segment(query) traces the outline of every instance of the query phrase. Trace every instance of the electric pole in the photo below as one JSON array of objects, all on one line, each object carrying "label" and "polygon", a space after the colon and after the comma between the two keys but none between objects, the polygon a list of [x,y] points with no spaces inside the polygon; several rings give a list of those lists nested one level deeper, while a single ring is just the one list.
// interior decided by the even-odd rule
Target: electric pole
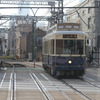
[{"label": "electric pole", "polygon": [[34,17],[32,20],[32,61],[34,61],[34,56],[35,52],[34,54],[35,50],[34,51],[35,44],[34,46],[35,42],[34,38],[35,40],[34,35],[35,34],[34,27]]}]

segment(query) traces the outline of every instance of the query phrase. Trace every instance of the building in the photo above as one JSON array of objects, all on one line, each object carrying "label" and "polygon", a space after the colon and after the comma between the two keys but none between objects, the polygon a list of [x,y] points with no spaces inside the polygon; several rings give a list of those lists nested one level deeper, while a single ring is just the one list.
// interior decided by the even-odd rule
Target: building
[{"label": "building", "polygon": [[[34,38],[35,38],[34,41],[35,39],[34,44],[34,50],[35,54],[34,52],[35,56],[34,54],[35,57],[34,58],[38,61],[42,60],[42,38],[46,35],[46,31],[41,30],[43,29],[37,28],[34,33],[35,33]],[[28,58],[31,62],[32,58],[32,32],[30,32],[27,37],[27,48]]]},{"label": "building", "polygon": [[8,49],[8,35],[7,30],[9,29],[1,28],[0,29],[0,56],[4,56],[7,55]]},{"label": "building", "polygon": [[8,52],[9,56],[14,57],[14,52],[15,54],[14,47],[14,40],[15,30],[14,26],[8,30]]},{"label": "building", "polygon": [[99,54],[95,52],[100,52],[100,43],[99,44],[100,38],[100,0],[86,0],[82,2],[79,4],[75,6],[78,7],[95,7],[93,8],[84,8],[70,9],[66,11],[67,16],[66,17],[66,22],[76,23],[80,23],[81,25],[81,30],[85,32],[86,34],[86,46],[87,44],[86,49],[87,53],[90,51],[94,52],[95,53],[96,53],[95,57],[97,57],[97,55],[99,60],[99,56],[98,55],[100,55],[100,53]]},{"label": "building", "polygon": [[[87,46],[91,47],[89,48],[90,50],[94,47],[96,47],[97,49],[98,45],[98,36],[100,36],[100,32],[99,34],[100,28],[99,26],[100,22],[100,8],[76,8],[78,9],[69,10],[67,11],[66,22],[73,22],[80,23],[81,25],[81,27],[82,31],[86,32],[87,38]],[[77,7],[88,7],[95,6],[95,7],[99,5],[100,3],[100,1],[96,0],[85,0],[85,1],[77,5]]]},{"label": "building", "polygon": [[26,44],[27,46],[27,40],[26,42],[27,38],[27,34],[28,35],[31,30],[32,32],[32,24],[31,23],[27,23],[27,21],[22,19],[18,20],[17,21],[17,25],[15,35],[15,54],[16,58],[26,58],[27,57],[26,46],[27,48]]}]

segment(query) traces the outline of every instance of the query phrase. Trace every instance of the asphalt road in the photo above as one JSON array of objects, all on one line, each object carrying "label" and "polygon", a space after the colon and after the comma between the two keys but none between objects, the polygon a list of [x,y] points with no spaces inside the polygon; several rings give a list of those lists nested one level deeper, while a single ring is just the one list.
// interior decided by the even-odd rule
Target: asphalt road
[{"label": "asphalt road", "polygon": [[[86,73],[83,77],[83,79],[79,78],[71,78],[57,79],[53,77],[46,72],[44,70],[41,66],[40,62],[38,67],[38,62],[34,69],[33,63],[29,65],[29,63],[28,63],[28,68],[20,66],[19,67],[15,67],[15,70],[12,69],[14,68],[3,68],[0,72],[0,100],[100,100],[100,69],[98,68],[87,69],[86,72]],[[25,64],[27,65],[26,63],[23,64]]]}]

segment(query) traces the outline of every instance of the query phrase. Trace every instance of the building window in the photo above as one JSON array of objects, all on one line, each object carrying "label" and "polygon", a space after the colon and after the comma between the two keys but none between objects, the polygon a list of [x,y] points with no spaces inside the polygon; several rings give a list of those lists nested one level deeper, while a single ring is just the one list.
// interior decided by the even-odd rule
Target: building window
[{"label": "building window", "polygon": [[91,13],[91,8],[88,8],[88,14]]},{"label": "building window", "polygon": [[86,13],[85,9],[84,11],[83,9],[82,15],[84,16]]},{"label": "building window", "polygon": [[88,30],[90,28],[91,18],[88,18]]},{"label": "building window", "polygon": [[42,37],[38,37],[37,40],[37,46],[42,46]]},{"label": "building window", "polygon": [[54,40],[51,40],[50,43],[50,53],[53,54],[54,54]]}]

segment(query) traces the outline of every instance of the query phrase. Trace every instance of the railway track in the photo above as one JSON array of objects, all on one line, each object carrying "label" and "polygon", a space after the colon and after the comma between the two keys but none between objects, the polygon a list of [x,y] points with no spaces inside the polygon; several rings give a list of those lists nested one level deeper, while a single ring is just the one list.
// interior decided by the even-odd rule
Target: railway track
[{"label": "railway track", "polygon": [[[97,86],[95,81],[91,79],[87,78],[86,77],[82,78],[79,77],[79,79],[85,82],[86,82],[91,85],[99,89],[100,89],[100,86]],[[90,80],[91,80],[91,81],[90,82]]]},{"label": "railway track", "polygon": [[86,100],[93,100],[93,99],[81,91],[80,91],[76,88],[71,85],[64,80],[61,80],[65,85],[70,87],[72,90],[76,92]]},{"label": "railway track", "polygon": [[[79,94],[86,98],[86,99],[88,99],[88,100],[97,100],[89,96],[87,94],[81,91],[80,89],[77,88],[74,83],[72,85],[71,82],[68,82],[66,79],[62,79],[60,81],[63,82],[66,86],[69,86],[73,91],[76,91]],[[100,87],[96,85],[95,85],[95,83],[93,83],[91,81],[86,79],[86,78],[81,78],[81,77],[78,77],[77,79],[81,80],[81,83],[84,82],[84,84],[88,84],[87,86],[85,85],[87,87],[88,85],[92,87],[96,88],[94,89],[94,92],[97,89],[97,91],[100,90]],[[73,80],[73,81],[75,81]],[[80,85],[81,86],[81,84]],[[76,80],[76,79],[75,79]],[[92,79],[91,80],[92,80]],[[73,85],[74,84],[74,85]],[[100,92],[100,91],[99,92]]]},{"label": "railway track", "polygon": [[[53,100],[52,96],[51,98],[49,94],[45,89],[39,80],[33,72],[32,74],[32,72],[27,66],[20,64],[15,64],[17,65],[14,64],[15,67],[18,66],[16,67],[20,66],[24,66],[28,72],[35,83],[39,89],[40,91],[43,95],[45,99],[46,100]],[[14,99],[13,98],[13,100],[14,100]]]},{"label": "railway track", "polygon": [[[100,87],[99,87],[92,83],[88,80],[79,78],[80,79],[57,79],[51,76],[43,70],[37,65],[35,65],[39,67],[32,69],[30,68],[25,65],[20,64],[10,64],[9,66],[11,65],[11,67],[6,69],[4,75],[2,78],[2,80],[0,86],[0,91],[3,91],[5,89],[4,84],[6,83],[9,85],[6,85],[7,94],[7,98],[1,100],[99,100],[99,96],[97,99],[93,98],[90,94],[88,95],[91,91],[90,90],[93,90],[98,92],[99,93],[98,90],[100,90]],[[85,89],[86,87],[88,92],[86,92],[84,88],[83,90],[81,89],[85,87]],[[75,82],[76,80],[76,84]],[[79,82],[81,83],[78,83]],[[89,92],[88,90],[89,89]]]}]

